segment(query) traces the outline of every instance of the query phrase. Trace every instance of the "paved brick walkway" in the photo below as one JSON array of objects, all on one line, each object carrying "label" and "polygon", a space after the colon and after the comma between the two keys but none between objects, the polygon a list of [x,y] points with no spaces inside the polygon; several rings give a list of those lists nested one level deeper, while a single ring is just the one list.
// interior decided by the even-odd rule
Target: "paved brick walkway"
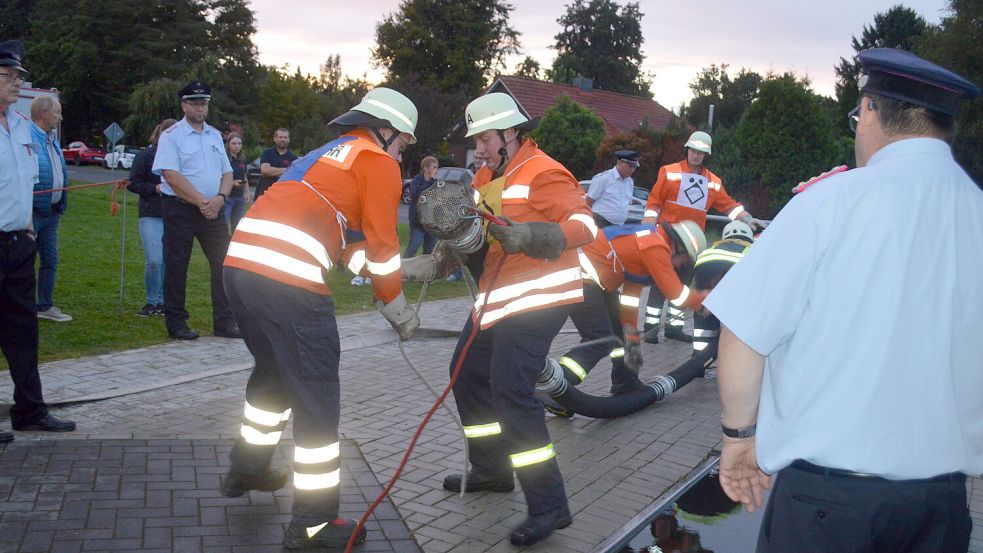
[{"label": "paved brick walkway", "polygon": [[[168,472],[147,461],[146,473],[161,476],[144,486],[145,502],[162,483],[195,484],[195,490],[172,489],[167,517],[183,518],[165,533],[152,517],[126,517],[130,508],[119,506],[113,521],[126,521],[125,530],[113,527],[109,538],[130,539],[140,531],[147,544],[130,550],[154,547],[176,551],[187,542],[177,539],[195,536],[202,550],[275,551],[288,513],[290,492],[252,493],[249,500],[219,498],[216,476],[227,466],[226,450],[236,433],[251,359],[241,341],[210,337],[106,355],[49,363],[41,368],[48,401],[54,403],[114,393],[128,393],[115,398],[58,407],[56,413],[77,420],[80,429],[70,435],[18,434],[18,439],[0,453],[0,501],[15,507],[0,507],[0,544],[21,543],[21,551],[106,550],[72,534],[93,532],[91,540],[105,539],[109,514],[89,504],[82,529],[45,528],[40,519],[90,501],[131,501],[121,483],[113,498],[88,498],[66,486],[63,471],[80,469],[93,487],[91,459],[73,459],[72,449],[97,452],[113,471],[116,456],[148,448],[171,449]],[[526,551],[588,552],[700,463],[719,443],[719,406],[715,381],[698,379],[667,400],[630,417],[614,420],[548,419],[575,519],[574,525]],[[341,317],[343,406],[341,431],[347,440],[343,508],[346,513],[360,514],[369,496],[391,477],[412,434],[433,401],[432,394],[404,363],[395,343],[386,341],[388,325],[376,312]],[[445,410],[439,410],[421,437],[417,449],[390,497],[418,547],[428,553],[518,550],[507,542],[508,531],[525,517],[525,506],[520,492],[471,494],[463,499],[439,488],[443,476],[461,468],[463,456],[459,431]],[[455,340],[445,339],[411,340],[404,345],[408,356],[437,391],[446,386],[449,360]],[[402,523],[379,512],[366,544],[359,551],[415,551],[399,531]],[[671,341],[654,346],[646,345],[643,381],[670,370],[689,357],[689,345]],[[459,330],[469,306],[463,298],[424,304],[421,315],[425,327]],[[983,553],[983,481],[974,478],[971,488],[975,528],[971,551]],[[604,395],[609,384],[609,364],[604,362],[582,386],[586,391]],[[578,340],[570,331],[554,341],[553,352],[562,353]],[[12,387],[7,377],[0,379],[0,400],[10,401]],[[194,454],[201,449],[209,452],[201,466],[181,463],[201,460]],[[197,500],[198,516],[178,514]],[[288,427],[283,447],[289,448],[291,435]],[[39,458],[31,465],[12,460]],[[147,503],[133,510],[159,508]]]}]

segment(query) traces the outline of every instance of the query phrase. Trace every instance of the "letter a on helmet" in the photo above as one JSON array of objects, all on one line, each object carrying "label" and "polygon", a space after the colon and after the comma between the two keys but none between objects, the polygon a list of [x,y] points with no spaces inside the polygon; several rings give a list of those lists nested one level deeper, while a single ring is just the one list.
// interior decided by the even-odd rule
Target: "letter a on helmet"
[{"label": "letter a on helmet", "polygon": [[522,112],[512,97],[504,93],[490,93],[473,100],[466,108],[465,116],[467,125],[467,138],[488,130],[503,130],[516,127],[521,127],[530,120]]}]

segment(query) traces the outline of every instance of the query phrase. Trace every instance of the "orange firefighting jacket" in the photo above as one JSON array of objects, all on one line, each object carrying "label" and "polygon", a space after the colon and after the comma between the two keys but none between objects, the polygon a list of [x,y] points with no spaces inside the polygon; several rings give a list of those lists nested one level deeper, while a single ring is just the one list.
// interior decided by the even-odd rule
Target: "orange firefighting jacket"
[{"label": "orange firefighting jacket", "polygon": [[[661,225],[655,229],[641,225],[625,225],[605,228],[594,241],[582,248],[580,259],[585,278],[595,281],[605,292],[616,292],[621,286],[620,317],[622,324],[636,326],[643,287],[652,283],[677,307],[699,309],[706,294],[692,290],[682,283],[672,264],[672,256],[675,252],[674,246]],[[608,240],[606,232],[616,236]]]},{"label": "orange firefighting jacket", "polygon": [[[522,253],[506,254],[497,241],[490,241],[474,309],[480,308],[488,296],[488,301],[481,314],[480,327],[484,329],[509,316],[559,305],[579,302],[583,300],[582,279],[576,249],[592,241],[598,233],[590,209],[582,198],[582,189],[575,178],[560,164],[541,151],[532,139],[526,139],[504,171],[505,182],[501,192],[501,214],[516,222],[558,222],[566,240],[566,249],[555,261],[531,258]],[[485,169],[478,172],[473,183],[477,198],[483,187],[492,182],[492,172]],[[504,256],[504,264],[492,283],[493,271]],[[493,201],[482,204],[483,209],[497,203]]]},{"label": "orange firefighting jacket", "polygon": [[399,167],[395,160],[381,149],[369,134],[356,129],[294,161],[278,182],[259,199],[240,222],[232,236],[225,265],[250,271],[280,282],[323,295],[331,295],[323,276],[338,261],[346,262],[351,270],[371,277],[375,297],[387,304],[401,293],[401,268],[396,223],[401,184]]},{"label": "orange firefighting jacket", "polygon": [[657,218],[659,222],[667,222],[671,223],[689,219],[705,228],[706,214],[711,209],[725,214],[733,221],[744,209],[742,205],[729,196],[719,177],[705,168],[701,168],[699,173],[693,174],[687,160],[660,167],[657,180],[650,193],[645,209],[644,217]]}]

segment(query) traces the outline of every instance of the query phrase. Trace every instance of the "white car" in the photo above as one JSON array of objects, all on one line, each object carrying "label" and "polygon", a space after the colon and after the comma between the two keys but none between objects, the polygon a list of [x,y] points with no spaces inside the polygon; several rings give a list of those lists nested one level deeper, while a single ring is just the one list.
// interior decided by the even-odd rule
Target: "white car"
[{"label": "white car", "polygon": [[114,150],[107,153],[104,160],[104,164],[106,168],[130,169],[136,154],[140,152],[143,148],[135,148],[122,145],[117,145]]}]

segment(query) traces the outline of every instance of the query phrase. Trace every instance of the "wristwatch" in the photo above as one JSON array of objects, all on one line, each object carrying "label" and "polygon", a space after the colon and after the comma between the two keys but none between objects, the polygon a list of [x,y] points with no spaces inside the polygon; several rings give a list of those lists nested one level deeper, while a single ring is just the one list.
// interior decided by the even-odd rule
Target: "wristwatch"
[{"label": "wristwatch", "polygon": [[752,437],[755,435],[756,429],[756,423],[746,427],[736,429],[727,427],[722,422],[721,426],[723,434],[727,437],[740,439]]},{"label": "wristwatch", "polygon": [[224,202],[227,202],[227,195],[224,193],[220,192],[216,195],[222,197]]}]

